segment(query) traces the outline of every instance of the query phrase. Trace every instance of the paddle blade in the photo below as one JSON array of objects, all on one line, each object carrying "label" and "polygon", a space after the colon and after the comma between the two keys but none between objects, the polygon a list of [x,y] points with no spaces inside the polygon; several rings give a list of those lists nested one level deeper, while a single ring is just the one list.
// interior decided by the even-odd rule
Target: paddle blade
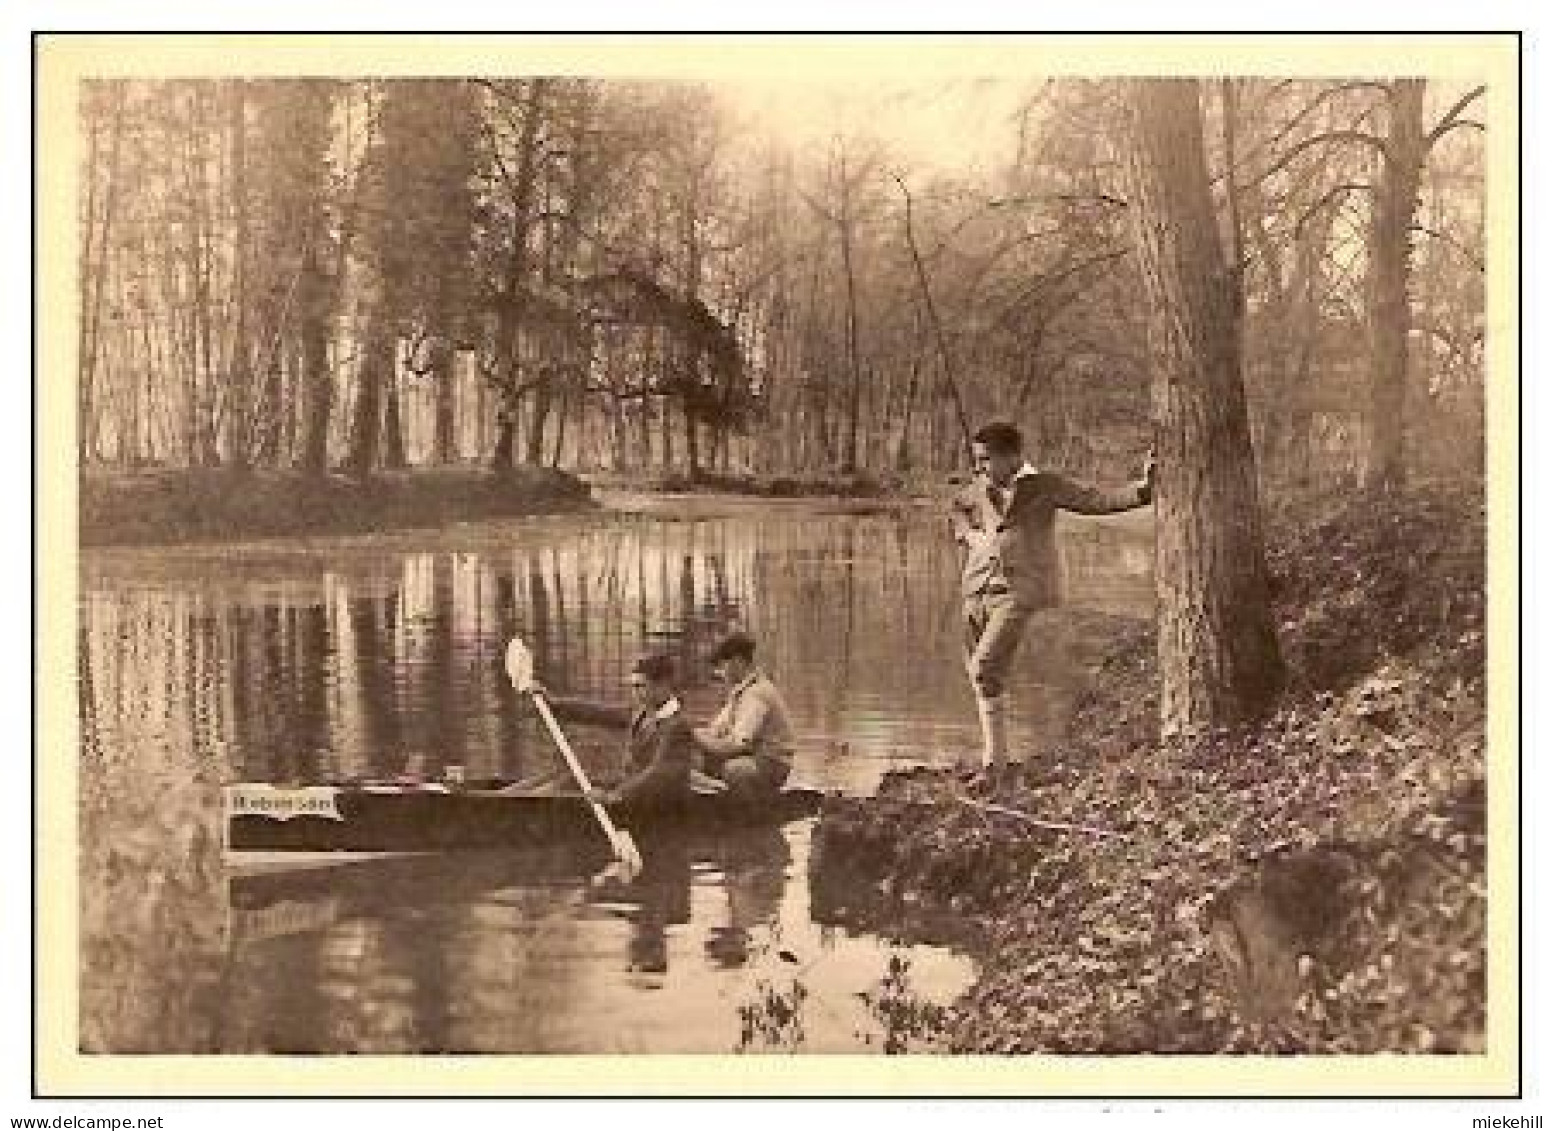
[{"label": "paddle blade", "polygon": [[519,693],[527,693],[534,688],[533,656],[521,638],[513,637],[507,647],[505,657],[505,669],[513,686]]}]

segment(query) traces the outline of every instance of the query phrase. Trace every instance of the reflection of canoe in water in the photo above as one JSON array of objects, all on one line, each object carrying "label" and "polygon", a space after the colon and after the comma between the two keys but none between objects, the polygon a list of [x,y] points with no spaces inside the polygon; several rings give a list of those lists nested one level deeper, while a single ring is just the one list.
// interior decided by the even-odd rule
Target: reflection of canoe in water
[{"label": "reflection of canoe in water", "polygon": [[[515,791],[500,782],[478,782],[459,787],[436,785],[362,785],[281,787],[255,783],[226,787],[224,817],[228,849],[233,852],[415,852],[557,844],[603,837],[590,811],[576,792]],[[789,788],[775,802],[744,806],[723,795],[691,797],[671,808],[619,814],[619,819],[634,832],[706,829],[735,831],[744,826],[770,827],[811,815],[819,810],[820,792]]]}]

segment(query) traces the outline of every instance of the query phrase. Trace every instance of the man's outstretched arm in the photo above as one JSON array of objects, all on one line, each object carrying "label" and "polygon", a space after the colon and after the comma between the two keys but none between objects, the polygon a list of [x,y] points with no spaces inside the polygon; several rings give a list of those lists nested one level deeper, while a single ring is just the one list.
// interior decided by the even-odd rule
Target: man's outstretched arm
[{"label": "man's outstretched arm", "polygon": [[1126,512],[1152,503],[1152,485],[1149,477],[1120,487],[1109,488],[1083,484],[1056,473],[1041,474],[1042,487],[1049,492],[1057,508],[1080,514],[1097,515]]}]

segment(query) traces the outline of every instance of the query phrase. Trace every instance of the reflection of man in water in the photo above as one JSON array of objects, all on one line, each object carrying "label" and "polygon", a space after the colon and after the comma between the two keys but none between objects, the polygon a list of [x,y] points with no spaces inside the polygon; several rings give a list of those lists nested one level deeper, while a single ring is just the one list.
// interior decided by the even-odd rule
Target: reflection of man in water
[{"label": "reflection of man in water", "polygon": [[691,922],[693,864],[701,860],[718,866],[727,900],[726,921],[710,924],[705,945],[706,956],[720,968],[740,967],[748,961],[751,930],[775,921],[785,887],[790,856],[788,841],[779,828],[770,826],[703,840],[703,836],[669,833],[642,842],[644,870],[621,895],[638,905],[628,914],[632,925],[628,951],[628,970],[659,975],[669,969],[669,927]]},{"label": "reflection of man in water", "polygon": [[1056,473],[1036,470],[1022,455],[1022,434],[1012,423],[996,422],[985,425],[972,437],[974,480],[954,497],[951,512],[954,536],[965,549],[962,573],[966,666],[976,700],[983,738],[981,762],[985,771],[995,774],[1007,764],[1006,680],[1031,614],[1058,604],[1058,561],[1054,519],[1058,510],[1094,515],[1120,512],[1147,505],[1152,499],[1152,463],[1143,481],[1112,490],[1085,486]]},{"label": "reflection of man in water", "polygon": [[777,918],[787,879],[787,870],[791,857],[788,840],[779,827],[767,827],[741,835],[721,837],[715,846],[713,858],[721,867],[727,898],[727,923],[710,927],[705,945],[706,954],[716,965],[726,968],[741,967],[749,960],[751,930],[773,923]]},{"label": "reflection of man in water", "polygon": [[689,922],[691,905],[691,861],[686,839],[681,835],[670,834],[641,843],[644,868],[629,887],[630,897],[639,904],[631,914],[632,929],[629,944],[628,969],[644,973],[665,973],[668,968],[668,926]]},{"label": "reflection of man in water", "polygon": [[706,771],[725,782],[731,795],[747,801],[758,801],[774,797],[788,780],[794,751],[794,733],[783,697],[768,677],[754,665],[755,644],[748,635],[735,631],[714,647],[709,659],[718,677],[729,689],[723,706],[710,723],[694,732],[705,753]]}]

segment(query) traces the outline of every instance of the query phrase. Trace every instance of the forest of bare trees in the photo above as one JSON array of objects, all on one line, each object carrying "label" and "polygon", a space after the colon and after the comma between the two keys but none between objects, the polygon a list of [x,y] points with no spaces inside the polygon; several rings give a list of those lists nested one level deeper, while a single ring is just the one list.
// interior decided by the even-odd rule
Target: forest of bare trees
[{"label": "forest of bare trees", "polygon": [[[999,413],[1020,420],[1048,461],[1081,472],[1125,472],[1152,439],[1149,271],[1134,250],[1137,181],[1128,179],[1129,118],[1124,84],[1100,80],[1031,81],[1015,101],[1002,161],[974,172],[913,164],[885,137],[854,130],[808,146],[764,134],[713,86],[558,78],[525,79],[92,81],[81,86],[79,459],[84,467],[255,467],[355,473],[450,463],[557,466],[576,471],[860,475],[887,482],[941,473],[962,459],[964,419]],[[1196,82],[1188,110],[1204,141],[1206,219],[1222,260],[1206,266],[1239,358],[1226,377],[1245,390],[1246,424],[1261,481],[1281,487],[1337,478],[1385,488],[1413,474],[1479,468],[1481,460],[1484,241],[1482,132],[1472,113],[1483,92],[1411,79],[1340,82],[1250,78]]]}]

